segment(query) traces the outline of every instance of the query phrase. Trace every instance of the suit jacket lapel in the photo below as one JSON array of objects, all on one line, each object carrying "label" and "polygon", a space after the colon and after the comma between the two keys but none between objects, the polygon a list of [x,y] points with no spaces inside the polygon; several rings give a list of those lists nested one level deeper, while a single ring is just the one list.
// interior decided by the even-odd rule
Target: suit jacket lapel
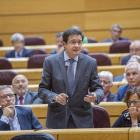
[{"label": "suit jacket lapel", "polygon": [[25,96],[24,104],[31,104],[32,98],[29,92],[27,90],[26,98]]},{"label": "suit jacket lapel", "polygon": [[21,130],[26,130],[27,129],[26,125],[26,121],[24,113],[23,115],[22,112],[17,108],[15,108],[17,113],[17,117],[21,128]]},{"label": "suit jacket lapel", "polygon": [[67,77],[67,73],[65,67],[64,56],[64,52],[65,51],[61,52],[59,56],[59,60],[58,60],[61,73],[62,76],[67,90],[67,94],[68,92],[68,86]]},{"label": "suit jacket lapel", "polygon": [[74,93],[79,79],[82,69],[84,60],[83,59],[83,58],[82,54],[79,54],[77,66],[76,70],[75,79],[74,87],[73,92]]},{"label": "suit jacket lapel", "polygon": [[23,48],[22,57],[26,57],[25,56],[26,49],[24,48]]}]

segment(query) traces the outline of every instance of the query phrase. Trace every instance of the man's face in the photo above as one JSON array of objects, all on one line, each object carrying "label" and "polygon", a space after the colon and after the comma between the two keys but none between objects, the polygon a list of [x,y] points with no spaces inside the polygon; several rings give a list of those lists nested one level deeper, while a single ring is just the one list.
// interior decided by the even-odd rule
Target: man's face
[{"label": "man's face", "polygon": [[25,94],[26,94],[26,93],[28,89],[28,83],[26,77],[22,75],[18,75],[14,78],[12,86],[15,91],[17,94],[17,95],[22,96]]},{"label": "man's face", "polygon": [[107,92],[109,92],[112,85],[110,87],[110,82],[108,77],[100,77],[100,79],[103,89],[105,95],[109,93]]},{"label": "man's face", "polygon": [[140,84],[140,71],[139,73],[137,65],[131,65],[127,68],[126,73],[126,77],[128,82],[130,86],[134,87],[138,87]]},{"label": "man's face", "polygon": [[20,52],[24,47],[24,43],[20,40],[15,40],[17,41],[13,41],[12,44],[14,47],[16,52],[17,51],[19,54]]},{"label": "man's face", "polygon": [[121,29],[116,27],[114,27],[111,31],[111,36],[114,41],[117,41],[119,38],[121,34]]},{"label": "man's face", "polygon": [[67,54],[69,57],[73,59],[74,58],[78,55],[80,54],[82,46],[82,39],[81,35],[70,35],[66,45],[66,43],[64,41],[64,46]]},{"label": "man's face", "polygon": [[60,37],[56,37],[55,40],[58,47],[58,48],[63,47],[63,39],[61,35]]},{"label": "man's face", "polygon": [[140,56],[140,45],[132,45],[134,46],[130,46],[130,54],[131,56],[136,55]]},{"label": "man's face", "polygon": [[[15,95],[12,94],[14,94],[12,90],[10,88],[6,88],[1,90],[0,91],[0,105],[3,107],[1,108],[6,107],[11,105],[15,105]],[[9,95],[9,96],[5,96],[5,95]],[[10,96],[10,95],[11,95],[12,96]]]}]

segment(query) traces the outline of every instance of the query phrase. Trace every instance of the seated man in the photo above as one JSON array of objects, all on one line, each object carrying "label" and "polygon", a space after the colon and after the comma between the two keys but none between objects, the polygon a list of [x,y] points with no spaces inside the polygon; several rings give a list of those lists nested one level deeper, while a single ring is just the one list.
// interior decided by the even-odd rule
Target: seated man
[{"label": "seated man", "polygon": [[111,35],[111,39],[107,39],[102,41],[102,43],[113,42],[113,43],[117,41],[125,40],[129,40],[129,39],[125,37],[126,38],[122,37],[124,38],[120,37],[122,32],[122,26],[117,24],[115,24],[111,27],[110,31]]},{"label": "seated man", "polygon": [[15,95],[13,89],[9,86],[4,85],[6,86],[0,86],[0,103],[1,107],[0,110],[0,129],[1,131],[8,130],[26,130],[39,129],[43,129],[42,125],[40,123],[36,117],[35,117],[30,108],[21,106],[16,106],[15,108]]},{"label": "seated man", "polygon": [[55,50],[51,50],[51,54],[54,54],[62,52],[64,50],[63,43],[63,32],[60,32],[56,34],[55,39],[57,45],[57,49]]},{"label": "seated man", "polygon": [[26,77],[22,75],[17,75],[13,78],[12,82],[12,86],[16,93],[16,100],[15,104],[18,105],[22,105],[26,104],[24,105],[31,104],[42,104],[42,100],[38,97],[38,92],[36,91],[28,91],[28,81]]},{"label": "seated man", "polygon": [[6,51],[5,57],[9,58],[13,58],[26,57],[31,57],[33,55],[33,51],[32,50],[28,50],[24,48],[24,38],[22,34],[16,33],[14,34],[13,34],[11,38],[11,42],[15,49],[15,50],[7,52]]},{"label": "seated man", "polygon": [[132,87],[139,87],[140,85],[140,64],[136,62],[131,62],[127,65],[126,66],[125,70],[126,76],[128,83],[127,85],[121,86],[118,88],[118,92],[116,97],[114,101],[122,101],[124,98],[127,91],[128,90]]},{"label": "seated man", "polygon": [[103,102],[113,102],[116,96],[117,95],[110,92],[110,88],[112,87],[113,83],[113,76],[111,72],[107,71],[103,71],[99,73],[98,73],[103,89],[104,93],[104,97],[102,101]]},{"label": "seated man", "polygon": [[134,55],[136,55],[140,56],[140,40],[135,40],[137,41],[133,41],[130,45],[130,54],[126,56],[121,59],[121,65],[126,65],[128,61],[130,58],[131,57]]},{"label": "seated man", "polygon": [[[113,80],[114,82],[118,81],[127,82],[126,76],[125,72],[123,75],[117,76],[113,78]],[[129,60],[127,63],[127,64],[131,62],[136,62],[140,63],[140,56],[136,55],[133,55]]]}]

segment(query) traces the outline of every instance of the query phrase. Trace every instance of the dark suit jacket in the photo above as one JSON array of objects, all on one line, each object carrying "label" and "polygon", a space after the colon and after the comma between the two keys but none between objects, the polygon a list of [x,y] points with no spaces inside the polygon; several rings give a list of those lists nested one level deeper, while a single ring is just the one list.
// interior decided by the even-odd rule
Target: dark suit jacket
[{"label": "dark suit jacket", "polygon": [[110,91],[109,94],[107,98],[107,101],[105,102],[114,102],[114,100],[116,96],[116,94],[111,93]]},{"label": "dark suit jacket", "polygon": [[[21,130],[26,130],[39,129],[43,129],[42,125],[40,123],[36,117],[34,115],[31,109],[32,108],[20,106],[16,106],[15,108],[17,113],[17,117],[21,128]],[[6,130],[10,130],[10,125],[2,121],[0,121],[0,131]],[[0,107],[0,119],[3,113],[2,109]]]},{"label": "dark suit jacket", "polygon": [[[104,95],[101,84],[99,78],[97,74],[97,69],[96,60],[88,56],[83,54],[79,54],[78,59],[76,72],[75,77],[74,89],[73,94],[71,98],[70,97],[68,98],[67,111],[67,122],[71,113],[73,119],[75,123],[78,128],[92,128],[93,126],[93,121],[92,108],[91,103],[85,102],[84,99],[88,94],[88,90],[90,86],[90,92],[95,92],[97,95],[97,103],[99,103],[103,100]],[[61,93],[66,93],[66,89],[68,89],[67,77],[67,74],[65,68],[64,55],[64,51],[62,52],[45,58],[45,59],[43,67],[42,78],[39,87],[39,97],[46,103],[48,103],[48,109],[46,126],[49,128],[65,128],[65,110],[66,106],[55,102],[52,102],[54,97],[55,96]],[[69,96],[68,90],[67,91],[67,92]]]},{"label": "dark suit jacket", "polygon": [[[33,55],[33,51],[31,50],[30,50],[23,48],[22,58],[23,57],[31,57]],[[6,51],[5,57],[10,58],[15,58],[15,50],[7,52]]]},{"label": "dark suit jacket", "polygon": [[124,75],[120,75],[120,76],[113,77],[113,82],[118,81],[122,81],[122,80],[124,77]]},{"label": "dark suit jacket", "polygon": [[[107,40],[103,40],[102,43],[113,42],[112,39],[105,39]],[[128,38],[124,37],[118,39],[121,41],[122,40],[130,40]]]},{"label": "dark suit jacket", "polygon": [[130,58],[132,56],[128,55],[124,57],[121,59],[121,65],[126,65],[126,64]]},{"label": "dark suit jacket", "polygon": [[[24,104],[26,105],[31,104],[42,104],[43,103],[42,98],[41,100],[38,96],[38,92],[36,91],[27,91],[27,95],[26,95]],[[17,97],[16,100],[15,104],[17,105]]]},{"label": "dark suit jacket", "polygon": [[114,101],[122,101],[124,98],[126,93],[131,87],[128,83],[127,85],[121,86],[118,88],[118,92],[116,97]]}]

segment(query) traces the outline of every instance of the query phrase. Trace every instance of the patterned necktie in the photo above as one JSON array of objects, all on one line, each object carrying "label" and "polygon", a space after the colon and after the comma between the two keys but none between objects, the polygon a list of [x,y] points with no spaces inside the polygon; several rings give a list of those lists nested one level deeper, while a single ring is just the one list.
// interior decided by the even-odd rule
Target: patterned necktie
[{"label": "patterned necktie", "polygon": [[71,97],[73,93],[74,81],[75,81],[74,72],[73,62],[76,60],[73,59],[68,60],[70,61],[70,65],[69,66],[67,75],[69,88],[69,93],[70,97]]},{"label": "patterned necktie", "polygon": [[20,105],[24,105],[23,101],[23,97],[19,97],[20,103]]}]

